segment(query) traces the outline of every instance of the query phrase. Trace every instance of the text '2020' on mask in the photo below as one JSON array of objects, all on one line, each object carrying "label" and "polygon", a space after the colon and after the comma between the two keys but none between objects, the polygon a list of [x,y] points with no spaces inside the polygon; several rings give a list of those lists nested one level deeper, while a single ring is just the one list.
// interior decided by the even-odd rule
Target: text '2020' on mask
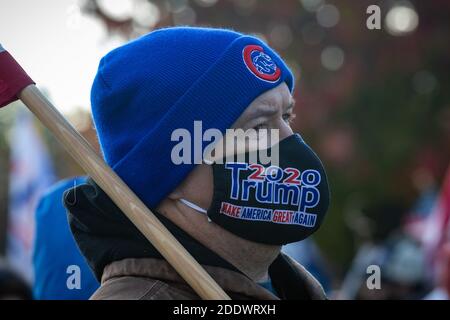
[{"label": "text '2020' on mask", "polygon": [[[201,212],[205,212],[212,221],[234,234],[251,241],[268,244],[279,245],[300,241],[311,235],[320,227],[329,206],[329,189],[326,175],[320,159],[297,133],[282,140],[279,144],[279,166],[263,165],[258,160],[252,163],[227,161],[213,164],[214,192],[211,206],[207,211],[197,207],[183,199],[184,203]],[[248,152],[244,159],[252,159]]]}]

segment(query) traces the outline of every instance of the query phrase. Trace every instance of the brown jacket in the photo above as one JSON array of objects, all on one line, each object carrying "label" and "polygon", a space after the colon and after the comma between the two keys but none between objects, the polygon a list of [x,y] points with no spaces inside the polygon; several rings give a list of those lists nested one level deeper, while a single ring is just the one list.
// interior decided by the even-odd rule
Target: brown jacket
[{"label": "brown jacket", "polygon": [[[105,267],[101,282],[101,286],[90,299],[97,300],[122,299],[131,300],[191,300],[200,298],[184,281],[166,261],[151,258],[143,259],[126,259],[114,262]],[[232,299],[245,300],[275,300],[279,298],[269,291],[238,272],[218,267],[204,266],[206,270],[229,295]],[[308,294],[304,299],[326,299],[325,295],[319,283],[300,265],[288,258],[295,266],[296,270],[302,277],[304,285]]]}]

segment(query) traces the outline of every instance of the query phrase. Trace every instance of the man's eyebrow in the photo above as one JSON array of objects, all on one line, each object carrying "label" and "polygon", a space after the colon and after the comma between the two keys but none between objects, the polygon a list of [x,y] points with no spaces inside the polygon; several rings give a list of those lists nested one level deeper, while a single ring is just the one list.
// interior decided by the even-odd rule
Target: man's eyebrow
[{"label": "man's eyebrow", "polygon": [[[269,117],[274,115],[278,113],[280,109],[276,106],[268,103],[262,103],[253,109],[246,115],[246,119],[251,119],[259,117],[265,117],[263,116]],[[295,100],[291,97],[289,104],[283,106],[283,113],[293,108],[295,104]]]}]

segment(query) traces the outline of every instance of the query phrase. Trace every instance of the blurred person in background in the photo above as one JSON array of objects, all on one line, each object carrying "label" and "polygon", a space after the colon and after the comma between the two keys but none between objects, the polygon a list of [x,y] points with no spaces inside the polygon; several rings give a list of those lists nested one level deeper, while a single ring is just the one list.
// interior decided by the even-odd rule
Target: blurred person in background
[{"label": "blurred person in background", "polygon": [[87,177],[76,177],[59,181],[43,195],[38,205],[35,216],[36,224],[33,254],[33,268],[34,272],[33,295],[35,299],[66,300],[87,300],[98,287],[98,283],[78,248],[70,231],[67,219],[66,210],[63,205],[63,194],[65,190],[85,182]]},{"label": "blurred person in background", "polygon": [[[410,230],[409,223],[411,215],[417,215],[416,210],[409,212],[404,204],[394,199],[387,199],[363,206],[359,214],[349,214],[346,218],[347,225],[353,230],[355,237],[355,242],[359,244],[359,248],[345,276],[338,294],[337,299],[375,299],[379,300],[398,299],[421,299],[430,289],[429,280],[427,276],[424,250],[420,241]],[[378,267],[380,272],[380,288],[369,288],[366,281],[370,275],[368,271],[369,266]],[[408,222],[405,226],[403,221]]]},{"label": "blurred person in background", "polygon": [[381,277],[381,289],[369,289],[366,283],[366,276],[362,282],[356,297],[356,299],[369,300],[415,300],[422,299],[430,288],[427,285],[427,281],[425,269],[425,258],[423,250],[420,245],[420,243],[409,236],[399,233],[394,233],[383,243],[377,255],[368,265],[376,265],[380,267]]}]

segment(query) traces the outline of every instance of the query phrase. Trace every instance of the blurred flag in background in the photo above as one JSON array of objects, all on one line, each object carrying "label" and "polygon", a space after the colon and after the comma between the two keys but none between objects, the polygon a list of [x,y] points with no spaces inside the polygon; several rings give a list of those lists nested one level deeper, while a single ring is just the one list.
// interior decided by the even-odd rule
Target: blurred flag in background
[{"label": "blurred flag in background", "polygon": [[33,121],[33,117],[28,111],[20,110],[17,114],[10,138],[10,158],[11,164],[10,168],[9,189],[9,203],[6,256],[12,267],[18,272],[31,284],[33,280],[32,267],[32,254],[35,222],[34,219],[35,210],[39,199],[45,189],[49,187],[55,180],[51,160],[46,147]]},{"label": "blurred flag in background", "polygon": [[427,220],[422,239],[428,260],[429,268],[431,272],[431,276],[435,282],[435,288],[434,292],[431,296],[432,299],[450,299],[450,166],[443,181],[441,190],[431,213]]},{"label": "blurred flag in background", "polygon": [[436,254],[444,244],[450,240],[450,166],[444,179],[442,187],[431,213],[426,222],[426,224],[422,239],[428,256],[433,264],[435,261]]}]

